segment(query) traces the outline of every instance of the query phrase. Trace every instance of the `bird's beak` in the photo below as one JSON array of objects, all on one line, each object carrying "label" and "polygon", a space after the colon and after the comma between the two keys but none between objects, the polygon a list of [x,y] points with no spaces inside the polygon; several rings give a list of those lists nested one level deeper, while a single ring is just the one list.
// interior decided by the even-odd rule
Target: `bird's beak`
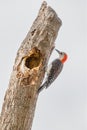
[{"label": "bird's beak", "polygon": [[59,50],[55,49],[60,55],[61,53]]}]

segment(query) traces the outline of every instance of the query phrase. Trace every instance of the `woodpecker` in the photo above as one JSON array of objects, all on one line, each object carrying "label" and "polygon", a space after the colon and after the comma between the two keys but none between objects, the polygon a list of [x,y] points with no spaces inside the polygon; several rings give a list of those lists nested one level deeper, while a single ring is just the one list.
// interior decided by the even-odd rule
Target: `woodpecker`
[{"label": "woodpecker", "polygon": [[54,81],[58,76],[62,70],[63,68],[63,66],[65,62],[67,59],[67,54],[64,52],[60,52],[59,50],[55,49],[59,55],[60,56],[56,59],[48,66],[47,71],[46,79],[44,83],[42,84],[38,90],[38,94],[39,93],[45,88],[48,88]]}]

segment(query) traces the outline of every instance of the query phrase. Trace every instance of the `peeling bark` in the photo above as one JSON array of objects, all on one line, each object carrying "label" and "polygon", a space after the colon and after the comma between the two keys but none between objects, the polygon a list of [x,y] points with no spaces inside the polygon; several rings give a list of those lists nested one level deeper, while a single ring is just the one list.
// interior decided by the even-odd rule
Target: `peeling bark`
[{"label": "peeling bark", "polygon": [[31,130],[32,123],[34,115],[36,104],[38,96],[37,91],[41,84],[44,77],[46,67],[50,56],[55,45],[54,44],[56,38],[58,33],[58,31],[61,25],[61,21],[58,17],[54,10],[50,7],[46,5],[48,4],[45,2],[43,2],[37,17],[34,22],[27,35],[23,42],[22,42],[17,54],[13,68],[13,69],[9,83],[9,86],[6,92],[2,109],[0,120],[0,130]]}]

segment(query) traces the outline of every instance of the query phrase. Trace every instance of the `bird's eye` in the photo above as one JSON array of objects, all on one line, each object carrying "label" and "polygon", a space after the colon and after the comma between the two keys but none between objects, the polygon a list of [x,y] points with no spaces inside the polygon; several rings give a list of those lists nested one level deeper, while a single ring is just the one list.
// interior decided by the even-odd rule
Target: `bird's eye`
[{"label": "bird's eye", "polygon": [[61,55],[64,53],[60,52]]}]

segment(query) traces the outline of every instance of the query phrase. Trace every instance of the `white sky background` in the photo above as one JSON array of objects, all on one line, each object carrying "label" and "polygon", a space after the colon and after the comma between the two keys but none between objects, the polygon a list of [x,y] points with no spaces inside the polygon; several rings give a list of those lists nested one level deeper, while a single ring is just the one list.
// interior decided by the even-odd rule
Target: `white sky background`
[{"label": "white sky background", "polygon": [[[32,130],[41,130],[39,129],[48,130],[87,130],[87,79],[86,81],[87,75],[87,37],[86,39],[87,31],[87,14],[86,16],[87,10],[87,1],[85,0],[47,0],[48,5],[49,5],[56,11],[58,15],[61,19],[63,23],[63,24],[60,29],[59,34],[56,40],[56,47],[57,49],[65,51],[68,55],[68,59],[65,65],[61,74],[58,78],[49,88],[49,89],[43,91],[39,96],[35,113],[34,121]],[[5,92],[8,87],[8,83],[12,69],[15,57],[16,57],[16,53],[21,43],[25,37],[37,15],[37,14],[42,2],[42,0],[14,0],[16,1],[8,0],[0,0],[0,73],[0,110],[2,105]],[[57,57],[57,53],[54,51],[51,57],[51,61]]]}]

